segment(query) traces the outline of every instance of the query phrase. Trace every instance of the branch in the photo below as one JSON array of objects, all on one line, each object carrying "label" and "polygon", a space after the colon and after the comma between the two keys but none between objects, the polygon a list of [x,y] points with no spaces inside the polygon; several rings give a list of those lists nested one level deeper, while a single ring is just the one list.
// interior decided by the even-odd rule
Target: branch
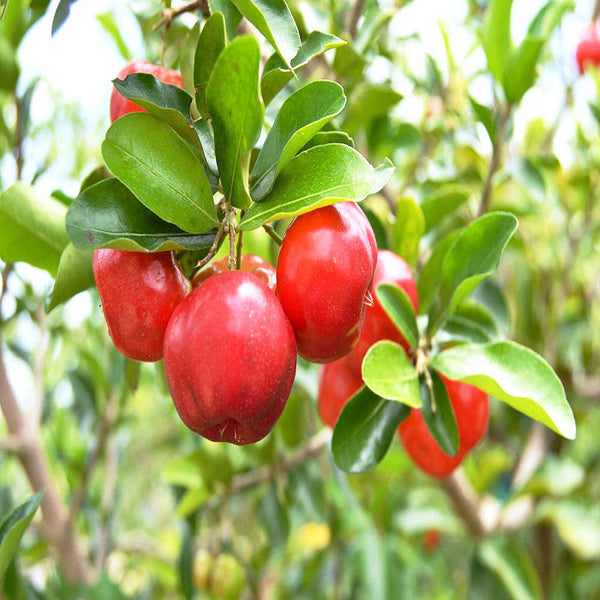
[{"label": "branch", "polygon": [[159,21],[153,26],[152,30],[155,31],[159,29],[163,26],[170,27],[173,20],[182,14],[195,11],[196,10],[201,10],[203,16],[206,20],[211,14],[210,8],[208,0],[194,0],[177,8],[165,8],[161,13]]},{"label": "branch", "polygon": [[41,302],[36,309],[36,320],[39,330],[39,338],[38,347],[34,358],[33,371],[35,395],[34,402],[31,412],[31,419],[38,427],[40,423],[43,411],[45,395],[44,384],[44,376],[49,339],[46,314]]},{"label": "branch", "polygon": [[53,547],[67,579],[72,582],[89,583],[91,579],[91,571],[85,552],[82,548],[69,519],[66,507],[59,495],[56,483],[52,476],[49,464],[41,444],[41,432],[38,424],[24,418],[10,385],[2,355],[2,346],[0,342],[0,408],[5,417],[9,433],[21,441],[23,449],[17,456],[34,491],[46,490],[41,506],[42,510],[42,527],[45,535]]},{"label": "branch", "polygon": [[357,33],[358,23],[364,9],[367,0],[355,0],[354,4],[348,16],[346,28],[351,38],[354,39]]},{"label": "branch", "polygon": [[24,445],[22,439],[18,436],[10,435],[4,438],[0,438],[0,452],[13,453],[19,454],[23,449]]},{"label": "branch", "polygon": [[271,480],[277,475],[284,475],[302,464],[323,450],[330,443],[332,432],[327,428],[323,428],[310,439],[307,444],[293,454],[287,459],[276,465],[262,467],[253,471],[241,474],[234,477],[225,493],[213,494],[204,504],[202,508],[207,510],[211,510],[219,506],[223,500],[248,488]]},{"label": "branch", "polygon": [[596,0],[593,11],[592,16],[592,23],[595,23],[598,19],[600,15],[600,0]]}]

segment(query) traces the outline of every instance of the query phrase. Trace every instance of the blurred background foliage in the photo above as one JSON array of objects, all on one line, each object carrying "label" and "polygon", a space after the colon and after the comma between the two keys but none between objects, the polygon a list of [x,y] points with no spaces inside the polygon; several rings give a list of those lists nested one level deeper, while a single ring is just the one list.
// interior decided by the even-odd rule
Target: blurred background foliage
[{"label": "blurred background foliage", "polygon": [[[384,194],[365,201],[380,243],[407,257],[418,273],[436,241],[488,208],[509,210],[519,217],[519,229],[506,252],[496,278],[478,290],[478,298],[493,311],[505,335],[538,351],[559,373],[576,416],[578,435],[573,443],[562,439],[502,404],[494,401],[487,438],[465,462],[463,477],[482,519],[515,506],[516,523],[477,535],[445,484],[419,473],[396,442],[378,469],[351,477],[340,472],[318,442],[322,433],[315,405],[319,369],[301,361],[292,397],[274,432],[260,444],[243,448],[210,443],[189,432],[179,421],[166,390],[162,365],[139,365],[120,356],[110,343],[96,292],[87,291],[47,314],[44,309],[53,284],[49,274],[26,265],[2,263],[1,344],[9,381],[26,415],[41,408],[40,440],[58,490],[94,570],[92,587],[70,582],[36,516],[5,576],[1,594],[8,598],[428,598],[600,598],[600,340],[600,280],[600,75],[592,69],[579,78],[574,65],[575,44],[592,16],[592,2],[552,3],[559,25],[548,30],[522,100],[510,100],[510,80],[491,75],[484,47],[491,8],[485,0],[461,0],[439,20],[432,1],[288,1],[303,38],[314,29],[331,32],[350,42],[308,64],[274,101],[275,107],[304,80],[331,77],[344,85],[349,106],[335,122],[373,163],[389,157],[398,168]],[[134,55],[177,68],[186,57],[188,34],[196,19],[189,13],[154,31],[166,3],[151,1],[122,3],[96,15],[86,2],[71,3],[71,15],[53,37],[69,36],[72,53],[99,53],[76,37],[78,27],[96,28],[111,59],[101,102],[86,104],[56,88],[50,73],[19,69],[34,54],[44,55],[57,4],[42,0],[8,0],[0,25],[0,188],[5,189],[20,178],[67,206],[76,195],[80,180],[100,163],[100,142],[107,126],[110,79]],[[0,518],[29,497],[31,490],[4,421],[0,420]],[[515,3],[512,32],[519,42],[542,2]],[[245,250],[276,261],[276,245],[262,232],[245,235]],[[70,74],[76,89],[99,75],[92,69],[83,75],[66,62],[52,67]],[[235,30],[235,8],[226,0],[210,0],[211,8],[227,10]],[[104,116],[94,110],[106,100]],[[272,52],[261,38],[266,58]]]}]

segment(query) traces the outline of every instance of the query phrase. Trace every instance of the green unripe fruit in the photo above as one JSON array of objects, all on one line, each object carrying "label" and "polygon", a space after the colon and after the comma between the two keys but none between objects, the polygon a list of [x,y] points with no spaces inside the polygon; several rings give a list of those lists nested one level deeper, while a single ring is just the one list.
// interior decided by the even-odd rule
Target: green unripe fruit
[{"label": "green unripe fruit", "polygon": [[245,574],[243,568],[233,555],[225,554],[221,554],[215,560],[212,574],[210,591],[213,597],[224,600],[238,600],[241,596],[243,590],[245,586]]}]

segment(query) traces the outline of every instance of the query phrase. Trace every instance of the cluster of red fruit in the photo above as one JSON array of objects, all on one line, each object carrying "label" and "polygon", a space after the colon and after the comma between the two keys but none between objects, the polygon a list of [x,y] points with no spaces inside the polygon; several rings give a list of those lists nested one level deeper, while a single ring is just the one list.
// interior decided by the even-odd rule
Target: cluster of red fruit
[{"label": "cluster of red fruit", "polygon": [[[93,265],[95,277],[111,337],[118,350],[134,360],[155,361],[164,358],[167,382],[178,413],[189,428],[210,440],[246,444],[256,442],[268,434],[283,411],[294,381],[297,354],[314,363],[329,363],[324,367],[319,392],[319,411],[324,422],[333,427],[346,401],[362,386],[361,363],[371,344],[385,338],[410,348],[372,293],[380,283],[396,283],[406,291],[416,311],[418,304],[416,283],[405,260],[388,251],[378,251],[373,231],[364,213],[355,203],[345,202],[322,208],[297,217],[288,228],[280,250],[276,268],[253,254],[243,256],[239,270],[229,271],[227,259],[215,262],[188,281],[171,252],[149,254],[106,249],[95,250]],[[460,445],[455,457],[446,456],[437,446],[418,409],[400,426],[400,435],[409,454],[424,471],[440,477],[449,474],[481,438],[487,426],[488,408],[487,396],[472,386],[445,380],[459,429]],[[121,78],[132,72],[148,72],[165,82],[181,86],[181,78],[176,72],[136,60],[119,74]],[[113,91],[111,120],[142,108]]]}]

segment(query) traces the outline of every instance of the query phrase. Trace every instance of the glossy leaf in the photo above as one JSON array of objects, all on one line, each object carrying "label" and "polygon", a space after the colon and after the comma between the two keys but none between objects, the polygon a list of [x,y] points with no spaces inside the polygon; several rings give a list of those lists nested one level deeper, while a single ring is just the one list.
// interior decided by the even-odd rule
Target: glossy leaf
[{"label": "glossy leaf", "polygon": [[47,313],[62,304],[80,292],[94,286],[94,277],[92,269],[92,264],[93,250],[81,250],[77,248],[72,244],[69,244],[62,253],[53,290],[52,290],[47,307]]},{"label": "glossy leaf", "polygon": [[492,109],[476,101],[470,94],[468,98],[472,108],[480,123],[482,123],[486,130],[492,144],[495,144],[496,134],[496,121]]},{"label": "glossy leaf", "polygon": [[417,348],[419,339],[419,333],[413,305],[405,291],[397,285],[388,283],[384,283],[377,286],[375,292],[382,307],[413,349]]},{"label": "glossy leaf", "polygon": [[[331,34],[325,33],[318,31],[312,31],[304,41],[297,53],[291,61],[291,67],[295,72],[307,65],[310,60],[324,53],[325,51],[345,45],[345,41]],[[292,77],[292,71],[284,62],[278,54],[274,54],[269,58],[265,64],[261,81],[261,91],[264,103],[268,104],[275,96],[288,82]]]},{"label": "glossy leaf", "polygon": [[236,7],[232,0],[209,0],[209,3],[212,13],[221,12],[224,16],[226,27],[226,31],[228,40],[232,40],[237,34],[237,28],[242,18],[241,14]]},{"label": "glossy leaf", "polygon": [[289,68],[291,60],[296,56],[301,43],[300,37],[297,26],[285,0],[233,0],[240,13],[252,23],[269,42],[282,58]]},{"label": "glossy leaf", "polygon": [[389,182],[395,170],[395,165],[387,157],[384,162],[376,167],[374,171],[374,180],[370,190],[370,194],[375,194],[382,190]]},{"label": "glossy leaf", "polygon": [[0,194],[0,258],[6,262],[25,262],[56,275],[61,255],[69,240],[65,230],[64,222],[67,209],[63,204],[53,198],[39,196],[28,184],[16,183]]},{"label": "glossy leaf", "polygon": [[114,122],[109,129],[102,147],[103,156],[109,168],[134,194],[144,205],[161,218],[191,233],[206,233],[218,225],[211,189],[199,158],[182,138],[166,123],[152,115],[144,113],[131,113]]},{"label": "glossy leaf", "polygon": [[371,346],[363,361],[362,368],[362,373],[365,383],[372,392],[387,400],[393,400],[414,408],[420,408],[421,402],[417,372],[404,350],[400,345],[388,340],[383,340]]},{"label": "glossy leaf", "polygon": [[482,43],[487,59],[488,67],[497,81],[501,82],[504,77],[506,62],[512,51],[511,28],[511,18],[512,0],[490,0],[488,7],[483,29],[482,34]]},{"label": "glossy leaf", "polygon": [[447,216],[451,214],[469,200],[469,191],[464,188],[456,186],[450,186],[441,189],[432,195],[427,197],[422,201],[420,206],[425,220],[425,229],[429,231],[441,222]]},{"label": "glossy leaf", "polygon": [[315,146],[333,143],[342,143],[354,148],[355,146],[354,141],[346,132],[340,131],[325,131],[316,133],[307,143],[302,149],[302,151]]},{"label": "glossy leaf", "polygon": [[194,81],[196,105],[198,110],[204,119],[208,118],[209,114],[206,98],[206,90],[211,73],[218,57],[227,44],[227,36],[225,26],[225,20],[222,13],[216,12],[210,16],[204,25],[199,37],[195,52],[194,67]]},{"label": "glossy leaf", "polygon": [[261,202],[253,204],[240,223],[243,230],[255,229],[263,224],[280,218],[300,215],[320,207],[330,205],[343,200],[360,201],[369,194],[374,182],[374,171],[370,164],[354,149],[342,144],[329,144],[309,149],[293,158],[281,171],[272,190]]},{"label": "glossy leaf", "polygon": [[444,320],[448,312],[452,312],[461,301],[474,290],[481,281],[495,270],[506,245],[517,228],[517,219],[512,214],[496,212],[487,214],[468,225],[459,235],[444,257],[441,273],[440,295],[430,314],[428,333],[433,334]]},{"label": "glossy leaf", "polygon": [[288,97],[281,107],[258,156],[252,172],[252,196],[255,201],[262,199],[272,188],[275,180],[280,171],[307,142],[328,122],[343,110],[346,100],[343,89],[337,82],[324,80],[317,80],[306,84]]},{"label": "glossy leaf", "polygon": [[67,19],[70,13],[70,9],[72,4],[73,4],[78,0],[59,0],[58,6],[56,8],[53,19],[52,24],[51,32],[52,36],[57,32]]},{"label": "glossy leaf", "polygon": [[385,400],[376,395],[365,386],[351,398],[342,411],[335,427],[332,438],[332,453],[337,466],[344,471],[351,473],[363,472],[379,463],[385,455],[390,445],[396,430],[402,421],[408,417],[410,409],[402,404]]},{"label": "glossy leaf", "polygon": [[215,136],[215,153],[225,197],[236,207],[245,208],[251,204],[248,187],[248,152],[258,139],[261,130],[264,108],[259,98],[258,79],[260,60],[260,53],[258,43],[252,36],[243,36],[236,39],[221,52],[212,71],[206,91],[207,106],[212,119]]},{"label": "glossy leaf", "polygon": [[44,492],[40,491],[25,502],[17,507],[9,513],[0,525],[0,582],[2,580],[10,563],[16,555],[20,541],[34,516],[44,496]]},{"label": "glossy leaf", "polygon": [[[194,89],[194,64],[195,54],[200,34],[200,23],[198,20],[189,31],[182,46],[179,63],[179,67],[184,88],[190,95],[195,96]],[[195,107],[195,101],[193,101],[190,111],[192,118],[196,119],[200,116]]]},{"label": "glossy leaf", "polygon": [[410,196],[403,196],[398,199],[397,204],[396,219],[392,229],[392,240],[393,250],[407,261],[412,267],[416,264],[419,253],[419,246],[420,240],[425,231],[425,218],[421,209],[414,198]]},{"label": "glossy leaf", "polygon": [[450,379],[464,381],[505,402],[517,410],[544,424],[564,437],[572,440],[575,436],[576,426],[572,411],[567,401],[561,381],[544,359],[531,350],[513,342],[504,341],[485,344],[472,344],[457,346],[435,356],[432,361],[433,368],[440,371]]},{"label": "glossy leaf", "polygon": [[154,252],[172,250],[208,250],[214,241],[214,233],[199,235],[183,231],[174,225],[166,222],[144,207],[122,183],[112,177],[102,181],[84,190],[70,207],[66,221],[67,232],[76,248],[85,249],[107,247],[132,251],[147,251]]},{"label": "glossy leaf", "polygon": [[480,557],[483,563],[499,577],[512,600],[541,600],[543,597],[541,584],[539,577],[532,560],[517,543],[507,538],[497,538],[486,540],[480,545],[479,550]]},{"label": "glossy leaf", "polygon": [[426,377],[420,377],[420,389],[422,401],[421,413],[429,431],[443,452],[450,456],[456,455],[459,447],[459,433],[455,417],[445,384],[437,372],[433,371],[429,373],[431,381],[431,388]]}]

